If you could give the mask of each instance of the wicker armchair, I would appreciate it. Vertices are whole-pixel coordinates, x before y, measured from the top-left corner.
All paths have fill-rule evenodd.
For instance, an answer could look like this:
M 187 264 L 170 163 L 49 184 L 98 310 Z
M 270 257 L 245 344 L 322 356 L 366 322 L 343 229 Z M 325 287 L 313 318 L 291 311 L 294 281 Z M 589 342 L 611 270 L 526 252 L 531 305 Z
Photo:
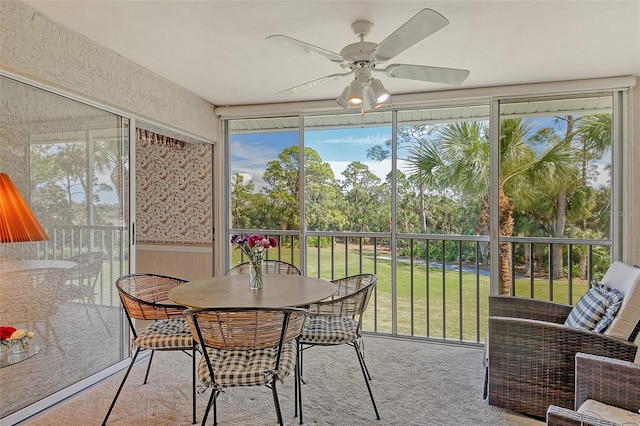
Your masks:
M 593 400 L 603 404 L 629 411 L 639 417 L 638 412 L 640 408 L 640 364 L 587 354 L 577 353 L 576 358 L 575 395 L 574 410 L 553 405 L 547 409 L 547 425 L 556 426 L 599 426 L 619 424 L 621 419 L 614 419 L 607 414 L 590 411 L 588 404 L 580 408 L 588 400 Z M 635 420 L 635 424 L 640 424 L 640 420 Z
M 362 317 L 377 282 L 377 274 L 359 274 L 331 281 L 336 285 L 337 290 L 330 298 L 309 306 L 309 315 L 299 340 L 301 354 L 300 367 L 301 372 L 303 362 L 302 351 L 314 346 L 330 346 L 348 344 L 354 347 L 377 419 L 381 420 L 379 415 L 370 385 L 371 378 L 364 360 L 363 349 L 361 342 Z M 301 393 L 299 393 L 297 401 L 300 407 L 300 423 L 302 423 L 302 412 Z
M 278 260 L 263 260 L 263 272 L 269 274 L 291 274 L 302 275 L 300 269 L 293 264 Z M 251 266 L 249 262 L 245 262 L 234 267 L 228 270 L 224 275 L 232 275 L 249 274 L 250 268 Z
M 564 323 L 573 306 L 546 301 L 508 296 L 490 296 L 489 301 L 489 316 L 487 349 L 488 361 L 487 383 L 489 404 L 544 419 L 548 406 L 553 405 L 570 408 L 574 405 L 575 354 L 581 352 L 633 362 L 638 348 L 636 344 L 625 339 L 607 334 L 609 329 L 603 333 L 568 327 Z M 610 283 L 609 279 L 613 277 L 617 281 L 627 281 L 634 291 L 624 296 L 627 301 L 640 298 L 640 270 L 616 261 L 609 269 L 602 282 Z M 640 314 L 630 302 L 625 309 L 624 301 L 613 322 L 624 317 L 626 322 L 640 321 Z
M 290 308 L 271 309 L 267 307 L 253 309 L 190 309 L 185 311 L 185 316 L 195 340 L 202 350 L 203 356 L 198 365 L 198 378 L 203 385 L 213 389 L 201 424 L 205 425 L 209 412 L 213 407 L 214 425 L 217 425 L 217 407 L 216 402 L 224 387 L 245 386 L 266 386 L 271 388 L 278 422 L 282 426 L 283 421 L 277 394 L 276 382 L 281 381 L 295 369 L 297 358 L 297 347 L 296 340 L 302 329 L 308 312 L 304 309 Z M 296 383 L 300 379 L 296 373 Z
M 115 284 L 124 308 L 133 338 L 132 342 L 135 351 L 124 377 L 114 397 L 102 424 L 105 425 L 112 411 L 131 370 L 140 352 L 144 350 L 151 350 L 144 381 L 146 385 L 154 353 L 158 350 L 169 351 L 179 350 L 190 354 L 192 358 L 193 423 L 196 423 L 195 356 L 195 346 L 191 332 L 185 320 L 183 312 L 186 308 L 170 302 L 167 295 L 171 289 L 185 282 L 181 279 L 153 274 L 131 274 L 120 277 Z M 149 320 L 153 321 L 146 329 L 138 333 L 135 327 L 134 320 Z

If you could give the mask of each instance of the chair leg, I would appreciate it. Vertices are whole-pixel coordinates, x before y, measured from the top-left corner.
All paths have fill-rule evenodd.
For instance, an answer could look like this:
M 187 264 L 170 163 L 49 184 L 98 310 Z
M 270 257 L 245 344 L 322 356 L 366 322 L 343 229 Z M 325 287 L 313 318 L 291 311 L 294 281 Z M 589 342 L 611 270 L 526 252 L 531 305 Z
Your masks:
M 213 402 L 214 420 L 214 426 L 217 426 L 218 422 L 217 421 L 217 396 L 219 396 L 220 392 L 217 390 L 214 391 L 215 395 Z
M 302 384 L 306 384 L 306 382 L 303 377 L 303 359 L 304 347 L 302 343 L 300 343 L 299 348 L 300 348 L 299 352 L 300 360 L 300 380 Z
M 88 304 L 84 298 L 84 297 L 81 296 L 80 298 L 83 305 L 84 305 L 85 311 L 89 321 L 90 325 L 94 326 L 88 309 Z
M 300 350 L 298 341 L 296 341 L 296 359 L 294 383 L 294 417 L 298 417 L 298 396 L 299 392 L 298 383 L 300 371 L 299 370 L 299 364 L 300 360 L 299 355 Z
M 364 344 L 362 343 L 357 346 L 359 346 L 359 350 L 363 360 L 364 360 Z M 372 378 L 366 365 L 366 363 L 364 363 L 364 367 L 368 378 L 370 382 L 372 379 Z M 361 338 L 360 336 L 359 341 L 362 342 L 362 337 Z
M 366 370 L 366 365 L 363 358 L 361 352 L 360 354 L 359 348 L 357 342 L 354 342 L 354 346 L 361 368 L 366 385 L 375 411 L 377 420 L 380 420 L 380 418 L 376 405 L 374 398 L 367 375 Z
M 155 351 L 156 350 L 152 350 L 151 353 L 148 364 L 146 372 L 145 377 L 143 384 L 147 384 L 147 381 L 151 365 Z
M 135 362 L 136 359 L 141 349 L 141 348 L 137 347 L 134 355 L 119 387 L 114 397 L 107 413 L 102 423 L 103 426 L 105 425 L 113 409 L 121 391 Z
M 201 426 L 205 426 L 208 415 L 213 405 L 214 411 L 214 425 L 218 424 L 217 423 L 217 419 L 216 417 L 215 406 L 216 392 L 215 388 L 214 388 L 209 399 L 203 419 L 201 423 Z
M 108 334 L 110 336 L 112 335 L 109 326 L 100 312 L 98 305 L 96 305 L 94 300 L 90 299 L 89 298 L 89 303 L 94 307 L 101 321 L 105 327 Z
M 278 424 L 281 426 L 284 426 L 280 407 L 276 388 L 276 379 L 274 378 L 272 382 L 271 386 L 274 402 L 275 407 L 278 420 Z
M 295 370 L 295 415 L 297 418 L 298 414 L 298 406 L 299 408 L 299 414 L 300 416 L 299 423 L 303 425 L 302 402 L 302 391 L 301 380 L 302 370 L 301 345 L 298 340 L 296 343 L 296 348 L 297 354 Z
M 193 410 L 192 417 L 192 424 L 196 424 L 196 343 L 194 339 L 193 343 L 192 354 L 192 412 Z

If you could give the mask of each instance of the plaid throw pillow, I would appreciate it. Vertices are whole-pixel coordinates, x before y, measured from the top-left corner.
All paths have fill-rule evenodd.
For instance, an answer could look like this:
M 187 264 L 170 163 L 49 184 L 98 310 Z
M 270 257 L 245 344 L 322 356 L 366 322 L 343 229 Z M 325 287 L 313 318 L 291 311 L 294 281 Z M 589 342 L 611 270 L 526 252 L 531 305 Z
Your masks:
M 566 320 L 565 325 L 570 327 L 590 330 L 598 332 L 603 332 L 611 323 L 621 304 L 624 296 L 622 292 L 592 280 L 590 289 L 584 294 L 573 308 Z

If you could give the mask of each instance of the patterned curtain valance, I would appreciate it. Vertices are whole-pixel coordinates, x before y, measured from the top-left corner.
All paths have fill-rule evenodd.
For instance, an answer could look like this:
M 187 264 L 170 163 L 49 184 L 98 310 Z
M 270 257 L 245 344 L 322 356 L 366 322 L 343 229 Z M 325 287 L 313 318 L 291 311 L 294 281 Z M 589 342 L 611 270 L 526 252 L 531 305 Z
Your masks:
M 167 147 L 180 149 L 184 149 L 186 142 L 175 139 L 164 135 L 160 135 L 150 131 L 138 128 L 137 130 L 136 128 L 138 141 L 143 142 L 147 142 L 152 145 L 162 145 Z

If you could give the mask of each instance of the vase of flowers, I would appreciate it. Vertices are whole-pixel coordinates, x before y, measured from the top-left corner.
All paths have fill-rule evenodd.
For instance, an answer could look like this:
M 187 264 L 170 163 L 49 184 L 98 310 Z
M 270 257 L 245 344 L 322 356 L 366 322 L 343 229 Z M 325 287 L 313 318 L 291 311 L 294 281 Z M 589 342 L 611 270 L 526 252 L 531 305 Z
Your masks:
M 261 289 L 263 285 L 263 261 L 267 249 L 277 247 L 277 240 L 272 237 L 267 238 L 261 234 L 252 234 L 242 237 L 234 234 L 231 239 L 231 244 L 242 251 L 248 258 L 250 265 L 250 271 L 249 275 L 250 285 L 250 289 Z
M 10 337 L 16 329 L 13 327 L 8 327 L 4 326 L 0 328 L 0 355 L 3 357 L 7 356 L 11 349 L 12 341 L 11 343 Z
M 4 356 L 5 353 L 21 353 L 28 350 L 30 341 L 35 334 L 24 329 L 17 329 L 13 327 L 4 327 L 0 327 L 0 350 Z

